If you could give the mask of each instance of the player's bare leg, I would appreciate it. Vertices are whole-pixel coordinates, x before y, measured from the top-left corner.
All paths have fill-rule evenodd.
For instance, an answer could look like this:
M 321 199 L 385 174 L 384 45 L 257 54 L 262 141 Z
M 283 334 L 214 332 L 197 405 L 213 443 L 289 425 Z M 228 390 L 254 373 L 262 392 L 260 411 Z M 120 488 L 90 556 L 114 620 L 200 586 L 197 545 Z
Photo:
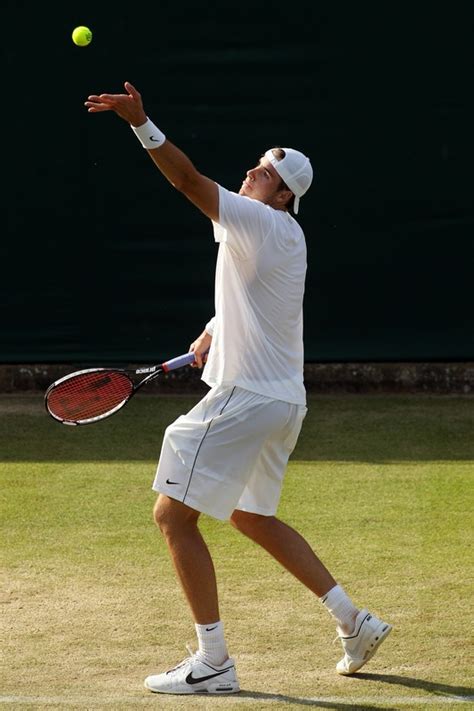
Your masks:
M 293 529 L 273 516 L 264 516 L 236 510 L 231 517 L 231 523 L 241 532 L 260 545 L 298 579 L 316 594 L 337 623 L 338 632 L 344 651 L 344 656 L 336 666 L 337 673 L 348 675 L 356 672 L 370 660 L 391 630 L 391 626 L 370 613 L 367 609 L 358 610 L 345 592 L 337 583 L 302 536 Z
M 235 510 L 232 515 L 231 522 L 235 528 L 257 543 L 273 556 L 276 560 L 319 597 L 324 595 L 337 584 L 335 580 L 303 537 L 296 531 L 275 517 L 256 514 Z
M 163 673 L 149 675 L 145 680 L 145 687 L 154 693 L 191 694 L 195 693 L 222 694 L 239 692 L 239 686 L 234 661 L 229 657 L 224 637 L 223 625 L 219 618 L 218 600 L 215 570 L 208 548 L 198 528 L 199 512 L 160 493 L 154 508 L 154 518 L 165 538 L 178 576 L 195 620 L 195 626 L 199 644 L 198 652 L 192 653 L 175 667 Z
M 169 549 L 173 563 L 192 612 L 196 624 L 208 624 L 220 619 L 219 614 L 218 599 L 215 569 L 207 546 L 198 528 L 199 512 L 161 493 L 156 502 L 154 510 L 154 519 L 163 534 Z

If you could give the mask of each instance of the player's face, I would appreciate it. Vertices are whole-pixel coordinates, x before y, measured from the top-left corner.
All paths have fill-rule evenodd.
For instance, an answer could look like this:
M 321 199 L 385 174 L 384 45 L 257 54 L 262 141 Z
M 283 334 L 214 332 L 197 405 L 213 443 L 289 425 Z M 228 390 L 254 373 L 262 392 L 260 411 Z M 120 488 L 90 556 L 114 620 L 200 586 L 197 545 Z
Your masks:
M 239 194 L 258 200 L 267 204 L 271 204 L 275 195 L 280 189 L 281 179 L 277 172 L 266 157 L 262 157 L 256 167 L 247 171 L 246 177 L 241 186 Z

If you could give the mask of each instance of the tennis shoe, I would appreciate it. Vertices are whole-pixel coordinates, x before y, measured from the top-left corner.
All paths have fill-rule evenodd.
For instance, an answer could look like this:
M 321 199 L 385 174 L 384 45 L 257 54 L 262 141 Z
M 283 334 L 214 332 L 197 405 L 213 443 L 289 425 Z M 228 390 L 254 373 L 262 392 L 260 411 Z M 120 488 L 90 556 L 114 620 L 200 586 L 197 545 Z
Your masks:
M 350 675 L 356 672 L 372 658 L 380 645 L 390 633 L 392 626 L 382 621 L 378 618 L 370 613 L 367 609 L 363 609 L 359 613 L 356 618 L 355 628 L 352 634 L 344 637 L 338 627 L 338 638 L 342 644 L 344 652 L 344 657 L 337 663 L 336 668 L 337 672 L 342 675 Z
M 240 689 L 236 674 L 235 665 L 233 659 L 227 659 L 221 666 L 211 665 L 204 661 L 198 651 L 185 659 L 175 667 L 164 673 L 148 676 L 144 683 L 146 688 L 155 693 L 176 694 L 194 694 L 198 693 L 217 694 L 237 693 Z

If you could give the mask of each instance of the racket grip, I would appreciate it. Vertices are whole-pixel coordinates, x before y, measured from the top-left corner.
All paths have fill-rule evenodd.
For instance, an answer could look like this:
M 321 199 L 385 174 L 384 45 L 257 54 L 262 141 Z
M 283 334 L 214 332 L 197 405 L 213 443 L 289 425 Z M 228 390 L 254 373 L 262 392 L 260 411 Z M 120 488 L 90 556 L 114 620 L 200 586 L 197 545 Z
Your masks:
M 194 353 L 190 352 L 169 360 L 162 364 L 162 368 L 164 372 L 168 372 L 175 369 L 182 367 L 189 364 L 193 363 L 195 359 Z

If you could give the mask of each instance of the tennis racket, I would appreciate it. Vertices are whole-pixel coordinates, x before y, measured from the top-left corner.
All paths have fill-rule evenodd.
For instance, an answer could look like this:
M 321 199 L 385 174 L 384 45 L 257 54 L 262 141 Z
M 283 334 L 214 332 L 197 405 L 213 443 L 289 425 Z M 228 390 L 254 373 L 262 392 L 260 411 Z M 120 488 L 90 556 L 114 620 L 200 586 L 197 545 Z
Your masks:
M 165 373 L 195 362 L 194 353 L 190 352 L 157 365 L 130 370 L 114 368 L 95 368 L 77 371 L 59 379 L 49 386 L 44 396 L 46 410 L 51 417 L 65 425 L 81 425 L 93 423 L 104 419 L 116 413 L 127 404 L 135 393 L 144 385 L 155 379 L 161 373 Z M 147 374 L 138 382 L 134 383 L 131 374 L 140 375 Z

